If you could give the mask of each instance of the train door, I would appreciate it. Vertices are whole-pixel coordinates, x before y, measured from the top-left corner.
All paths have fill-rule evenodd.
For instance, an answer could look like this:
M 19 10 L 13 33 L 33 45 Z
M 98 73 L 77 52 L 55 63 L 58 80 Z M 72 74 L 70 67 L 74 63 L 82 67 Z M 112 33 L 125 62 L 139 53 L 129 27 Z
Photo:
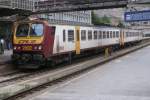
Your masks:
M 80 54 L 80 28 L 81 27 L 77 26 L 75 28 L 76 33 L 75 46 L 76 50 L 76 54 Z
M 121 28 L 120 35 L 120 45 L 122 45 L 123 47 L 124 43 L 124 38 L 125 38 L 124 34 L 124 30 L 122 29 Z

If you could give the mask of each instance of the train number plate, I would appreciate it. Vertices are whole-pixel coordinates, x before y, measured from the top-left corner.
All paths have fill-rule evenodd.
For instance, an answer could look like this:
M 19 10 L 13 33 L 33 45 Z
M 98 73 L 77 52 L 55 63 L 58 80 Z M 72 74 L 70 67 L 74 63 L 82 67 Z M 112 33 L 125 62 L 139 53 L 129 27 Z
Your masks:
M 32 50 L 32 46 L 24 46 L 23 45 L 22 50 Z

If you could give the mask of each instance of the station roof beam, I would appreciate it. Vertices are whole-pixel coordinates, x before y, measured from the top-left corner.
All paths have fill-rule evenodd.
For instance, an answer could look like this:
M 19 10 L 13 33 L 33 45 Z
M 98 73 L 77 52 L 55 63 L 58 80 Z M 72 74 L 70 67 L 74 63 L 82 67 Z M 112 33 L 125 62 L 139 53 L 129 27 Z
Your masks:
M 128 0 L 48 0 L 40 1 L 41 0 L 35 2 L 35 12 L 33 13 L 49 13 L 60 12 L 64 11 L 62 12 L 73 11 L 89 10 L 98 9 L 106 9 L 113 8 L 126 7 L 128 3 Z
M 33 0 L 0 0 L 0 13 L 1 11 L 0 17 L 4 16 L 8 16 L 16 14 L 27 14 L 32 12 L 34 8 L 34 4 Z

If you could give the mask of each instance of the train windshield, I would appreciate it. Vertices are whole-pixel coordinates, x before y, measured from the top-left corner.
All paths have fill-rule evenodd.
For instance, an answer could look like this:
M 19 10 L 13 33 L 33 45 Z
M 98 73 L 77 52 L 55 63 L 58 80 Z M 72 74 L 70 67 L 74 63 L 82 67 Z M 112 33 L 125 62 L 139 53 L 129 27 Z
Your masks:
M 32 24 L 30 32 L 30 36 L 42 36 L 43 34 L 43 24 Z
M 32 23 L 31 28 L 29 24 L 20 24 L 17 29 L 16 34 L 17 37 L 21 37 L 34 36 L 42 36 L 43 34 L 43 28 L 44 28 L 43 24 L 35 24 L 37 23 L 33 24 Z M 30 29 L 30 33 L 29 31 Z M 29 34 L 28 35 L 28 33 L 29 33 Z
M 29 24 L 20 24 L 17 29 L 16 34 L 17 37 L 24 37 L 28 36 L 29 28 Z

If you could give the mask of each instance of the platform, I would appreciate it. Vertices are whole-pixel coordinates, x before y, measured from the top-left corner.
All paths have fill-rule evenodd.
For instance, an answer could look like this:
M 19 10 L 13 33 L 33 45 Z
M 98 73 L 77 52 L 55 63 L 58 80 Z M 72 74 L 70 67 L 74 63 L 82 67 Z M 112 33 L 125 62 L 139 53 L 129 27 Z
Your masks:
M 47 89 L 42 93 L 41 93 L 37 96 L 33 96 L 29 99 L 32 100 L 150 100 L 150 77 L 149 79 L 150 73 L 150 46 L 143 49 L 137 51 L 133 53 L 127 55 L 118 59 L 116 59 L 110 62 L 100 66 L 97 68 L 91 71 L 73 79 L 66 82 L 56 87 Z
M 4 54 L 0 54 L 0 65 L 4 64 L 10 61 L 11 60 L 12 50 L 6 50 L 5 49 Z

